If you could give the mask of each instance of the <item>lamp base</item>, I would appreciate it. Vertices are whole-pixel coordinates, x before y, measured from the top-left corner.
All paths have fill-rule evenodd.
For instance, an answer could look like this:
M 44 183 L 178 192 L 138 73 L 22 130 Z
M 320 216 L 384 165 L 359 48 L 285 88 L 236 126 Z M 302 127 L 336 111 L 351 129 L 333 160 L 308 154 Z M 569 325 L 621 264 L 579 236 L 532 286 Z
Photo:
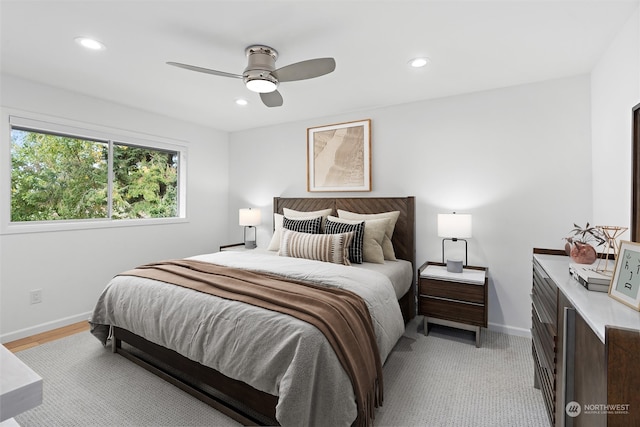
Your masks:
M 245 249 L 254 249 L 257 247 L 256 242 L 256 230 L 254 226 L 245 226 L 244 229 L 244 234 L 243 238 L 245 246 Z M 247 229 L 253 229 L 253 235 L 254 233 L 253 239 L 255 240 L 248 240 L 247 237 Z
M 445 260 L 445 242 L 446 240 L 450 240 L 454 242 L 461 241 L 465 242 L 465 259 L 464 266 L 468 265 L 468 247 L 467 240 L 459 238 L 443 238 L 442 243 L 442 261 L 443 265 L 445 263 L 444 258 Z
M 463 264 L 461 260 L 447 260 L 446 264 L 446 268 L 448 272 L 457 273 L 462 273 L 463 271 Z

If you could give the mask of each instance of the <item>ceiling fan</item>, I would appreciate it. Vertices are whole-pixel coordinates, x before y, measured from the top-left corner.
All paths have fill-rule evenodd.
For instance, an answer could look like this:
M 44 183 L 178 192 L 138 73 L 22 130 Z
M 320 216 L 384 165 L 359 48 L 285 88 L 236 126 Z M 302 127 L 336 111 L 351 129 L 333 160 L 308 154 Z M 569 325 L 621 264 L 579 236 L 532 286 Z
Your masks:
M 236 74 L 214 70 L 176 62 L 166 62 L 170 65 L 194 71 L 226 77 L 242 79 L 249 90 L 259 93 L 262 101 L 268 107 L 277 107 L 283 105 L 283 99 L 277 88 L 280 83 L 315 78 L 333 72 L 336 66 L 334 58 L 316 58 L 295 63 L 276 69 L 275 64 L 278 54 L 276 50 L 270 47 L 262 45 L 251 45 L 244 50 L 248 60 L 248 64 L 242 74 Z

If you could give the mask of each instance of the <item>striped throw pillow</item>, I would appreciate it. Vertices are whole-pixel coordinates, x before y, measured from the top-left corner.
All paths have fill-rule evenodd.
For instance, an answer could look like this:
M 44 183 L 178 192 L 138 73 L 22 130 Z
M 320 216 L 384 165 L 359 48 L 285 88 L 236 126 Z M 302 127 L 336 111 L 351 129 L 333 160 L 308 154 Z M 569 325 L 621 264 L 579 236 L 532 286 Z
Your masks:
M 345 223 L 333 221 L 328 217 L 325 223 L 325 234 L 336 234 L 340 233 L 353 232 L 354 236 L 350 246 L 349 247 L 349 258 L 350 262 L 359 264 L 363 263 L 363 249 L 364 237 L 365 223 L 364 221 L 357 223 Z
M 283 229 L 281 238 L 279 255 L 283 256 L 308 259 L 341 264 L 350 265 L 348 249 L 354 234 L 354 232 L 334 234 L 314 234 L 304 233 Z
M 283 228 L 286 229 L 303 233 L 317 234 L 321 233 L 322 217 L 319 217 L 307 219 L 291 219 L 283 216 Z

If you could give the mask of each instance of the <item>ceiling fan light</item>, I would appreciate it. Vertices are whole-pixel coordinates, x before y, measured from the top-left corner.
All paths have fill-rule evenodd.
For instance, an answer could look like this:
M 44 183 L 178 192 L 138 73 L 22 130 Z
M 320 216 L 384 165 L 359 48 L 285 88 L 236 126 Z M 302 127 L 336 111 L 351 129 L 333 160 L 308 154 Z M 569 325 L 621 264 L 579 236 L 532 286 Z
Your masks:
M 409 65 L 414 68 L 420 68 L 425 66 L 430 62 L 429 58 L 425 57 L 419 57 L 417 58 L 413 58 L 413 59 L 409 61 Z
M 277 84 L 272 81 L 263 79 L 254 79 L 246 81 L 246 87 L 250 90 L 254 92 L 261 93 L 269 93 L 275 91 L 277 88 Z

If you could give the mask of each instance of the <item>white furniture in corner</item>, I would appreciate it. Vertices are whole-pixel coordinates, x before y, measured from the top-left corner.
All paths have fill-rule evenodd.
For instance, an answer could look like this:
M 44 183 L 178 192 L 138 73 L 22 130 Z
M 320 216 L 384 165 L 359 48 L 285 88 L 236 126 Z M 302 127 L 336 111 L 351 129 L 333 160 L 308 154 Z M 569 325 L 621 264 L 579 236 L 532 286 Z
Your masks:
M 4 346 L 0 345 L 0 426 L 14 426 L 18 424 L 12 418 L 23 412 L 31 409 L 41 404 L 43 399 L 43 382 L 41 377 L 32 370 Z

